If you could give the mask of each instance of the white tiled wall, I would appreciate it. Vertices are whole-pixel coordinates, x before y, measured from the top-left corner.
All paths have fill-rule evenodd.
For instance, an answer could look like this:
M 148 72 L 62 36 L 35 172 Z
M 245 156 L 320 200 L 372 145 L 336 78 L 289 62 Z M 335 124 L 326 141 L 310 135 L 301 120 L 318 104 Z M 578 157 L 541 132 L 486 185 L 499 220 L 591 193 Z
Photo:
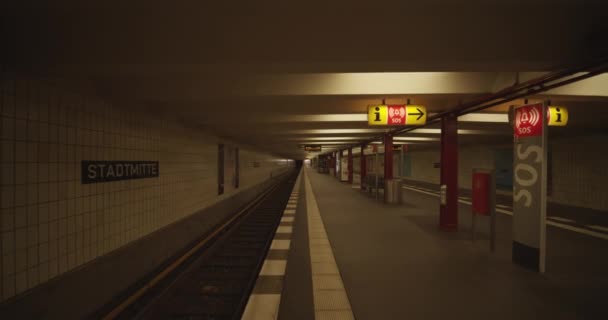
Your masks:
M 440 162 L 440 154 L 439 149 L 433 149 L 431 150 L 426 150 L 412 151 L 408 152 L 411 158 L 411 175 L 409 178 L 416 180 L 435 183 L 439 184 L 440 178 L 440 168 L 434 168 L 434 163 Z
M 494 168 L 494 150 L 492 146 L 463 146 L 459 148 L 458 159 L 458 165 L 459 169 L 458 178 L 459 186 L 463 188 L 471 188 L 472 172 L 474 168 Z M 411 158 L 411 179 L 435 183 L 440 183 L 440 168 L 435 168 L 434 164 L 440 162 L 440 150 L 438 148 L 426 150 L 414 151 L 409 153 Z
M 459 173 L 458 178 L 459 185 L 461 188 L 472 189 L 472 175 L 473 169 L 478 168 L 490 169 L 495 167 L 494 158 L 494 151 L 493 147 L 483 146 L 467 146 L 460 149 L 458 160 Z M 438 173 L 440 169 L 435 169 Z
M 240 189 L 232 187 L 230 175 L 226 175 L 226 191 L 221 197 L 217 194 L 217 138 L 183 126 L 177 122 L 112 106 L 99 99 L 71 94 L 50 81 L 4 80 L 1 87 L 1 156 L 0 273 L 0 301 L 7 299 L 135 240 L 264 180 L 287 169 L 287 161 L 240 146 Z M 83 185 L 80 181 L 80 160 L 142 160 L 159 161 L 160 177 Z M 237 147 L 227 141 L 221 141 L 231 148 Z M 253 167 L 254 161 L 260 162 L 260 167 Z
M 566 204 L 608 211 L 608 135 L 593 135 L 563 139 L 551 144 L 553 164 L 552 170 L 553 178 L 552 200 L 558 203 Z

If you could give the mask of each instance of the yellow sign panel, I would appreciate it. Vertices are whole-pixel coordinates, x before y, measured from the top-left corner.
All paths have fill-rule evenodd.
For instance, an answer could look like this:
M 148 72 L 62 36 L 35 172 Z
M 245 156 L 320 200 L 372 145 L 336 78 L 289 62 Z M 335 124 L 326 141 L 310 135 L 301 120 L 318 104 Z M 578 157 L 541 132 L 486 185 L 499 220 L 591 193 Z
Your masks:
M 387 125 L 388 123 L 388 109 L 386 105 L 380 105 L 378 106 L 369 106 L 368 109 L 368 124 L 371 125 Z
M 376 106 L 372 106 L 368 107 L 368 124 L 373 126 L 378 125 L 384 126 L 388 125 L 392 126 L 415 125 L 422 125 L 426 124 L 427 116 L 426 108 L 424 106 L 414 105 L 380 105 Z
M 405 124 L 408 125 L 425 125 L 427 120 L 427 114 L 426 109 L 424 106 L 414 105 L 409 105 L 407 106 L 406 107 L 406 119 Z
M 553 106 L 549 106 L 548 109 L 548 125 L 551 126 L 566 126 L 568 121 L 568 112 L 567 108 L 563 107 Z

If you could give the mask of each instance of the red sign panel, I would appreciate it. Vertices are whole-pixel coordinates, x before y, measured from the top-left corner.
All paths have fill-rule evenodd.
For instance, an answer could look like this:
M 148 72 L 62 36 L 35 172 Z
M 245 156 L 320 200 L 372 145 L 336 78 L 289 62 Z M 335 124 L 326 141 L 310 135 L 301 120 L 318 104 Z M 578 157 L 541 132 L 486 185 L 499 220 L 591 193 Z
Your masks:
M 472 201 L 473 213 L 484 215 L 489 215 L 490 211 L 490 174 L 484 173 L 475 172 L 473 175 Z
M 405 105 L 389 105 L 388 108 L 388 125 L 405 125 L 406 110 Z
M 544 118 L 542 113 L 543 105 L 541 104 L 536 104 L 534 105 L 529 105 L 518 108 L 515 110 L 514 123 L 514 135 L 517 137 L 521 137 L 538 136 L 542 135 L 542 129 Z

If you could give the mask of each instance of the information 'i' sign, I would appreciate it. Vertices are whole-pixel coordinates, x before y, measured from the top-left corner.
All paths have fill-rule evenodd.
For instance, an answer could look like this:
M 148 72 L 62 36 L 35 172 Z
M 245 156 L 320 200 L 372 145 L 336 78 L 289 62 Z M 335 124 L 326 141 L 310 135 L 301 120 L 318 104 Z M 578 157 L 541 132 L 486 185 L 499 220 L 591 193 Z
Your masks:
M 374 126 L 385 126 L 422 125 L 426 124 L 427 114 L 425 106 L 415 105 L 380 105 L 376 106 L 368 106 L 368 124 Z
M 555 106 L 549 106 L 547 112 L 548 127 L 549 126 L 566 126 L 568 122 L 568 112 L 567 108 L 563 107 Z

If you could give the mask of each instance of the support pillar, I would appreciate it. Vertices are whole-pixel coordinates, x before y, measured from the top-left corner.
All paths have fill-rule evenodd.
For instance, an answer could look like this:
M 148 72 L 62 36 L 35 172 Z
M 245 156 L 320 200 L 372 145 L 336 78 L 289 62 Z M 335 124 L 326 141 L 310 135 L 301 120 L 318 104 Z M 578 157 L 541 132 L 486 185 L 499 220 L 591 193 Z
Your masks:
M 448 231 L 456 231 L 458 227 L 458 151 L 457 128 L 457 116 L 450 114 L 441 118 L 441 145 L 440 194 L 440 217 L 439 225 L 441 230 Z
M 514 110 L 514 131 L 513 196 L 512 241 L 512 259 L 515 263 L 538 272 L 544 273 L 546 261 L 546 227 L 547 179 L 548 165 L 547 161 L 548 145 L 547 119 L 541 115 L 547 115 L 547 103 L 538 103 L 519 107 Z
M 361 145 L 360 162 L 360 176 L 361 184 L 363 184 L 366 174 L 366 160 L 364 152 L 365 150 L 365 145 Z
M 384 176 L 385 182 L 389 179 L 393 179 L 393 136 L 390 134 L 385 134 L 384 137 Z
M 347 160 L 348 166 L 348 183 L 352 184 L 353 180 L 353 162 L 352 151 L 352 147 L 350 148 L 348 148 Z

